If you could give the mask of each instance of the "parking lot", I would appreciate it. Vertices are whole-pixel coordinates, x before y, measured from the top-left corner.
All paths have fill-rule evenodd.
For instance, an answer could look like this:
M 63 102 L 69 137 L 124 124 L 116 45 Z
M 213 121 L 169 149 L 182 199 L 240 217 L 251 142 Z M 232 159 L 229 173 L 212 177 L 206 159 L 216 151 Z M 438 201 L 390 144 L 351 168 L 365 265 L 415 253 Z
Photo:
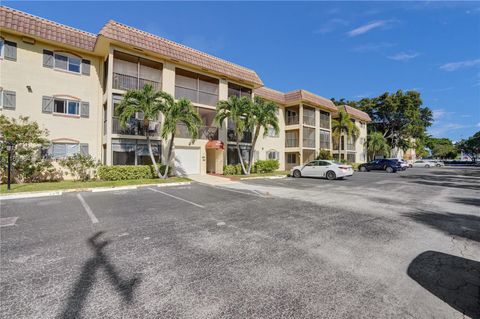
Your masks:
M 436 169 L 412 169 L 394 174 L 380 172 L 358 173 L 344 180 L 331 181 L 307 178 L 255 179 L 218 187 L 194 183 L 188 186 L 166 187 L 148 187 L 125 191 L 67 193 L 59 196 L 1 201 L 1 217 L 5 226 L 1 228 L 0 318 L 394 318 L 445 318 L 480 317 L 480 170 L 472 168 L 440 168 Z

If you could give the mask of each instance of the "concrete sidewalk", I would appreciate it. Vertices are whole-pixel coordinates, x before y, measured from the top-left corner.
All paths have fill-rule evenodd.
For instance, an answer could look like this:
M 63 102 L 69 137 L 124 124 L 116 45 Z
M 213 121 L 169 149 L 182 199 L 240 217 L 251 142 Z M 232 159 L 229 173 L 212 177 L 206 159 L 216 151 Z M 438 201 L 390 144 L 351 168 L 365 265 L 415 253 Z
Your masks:
M 196 174 L 194 175 L 188 175 L 187 177 L 196 182 L 204 184 L 216 186 L 221 185 L 226 185 L 237 184 L 229 179 L 229 178 L 206 174 Z

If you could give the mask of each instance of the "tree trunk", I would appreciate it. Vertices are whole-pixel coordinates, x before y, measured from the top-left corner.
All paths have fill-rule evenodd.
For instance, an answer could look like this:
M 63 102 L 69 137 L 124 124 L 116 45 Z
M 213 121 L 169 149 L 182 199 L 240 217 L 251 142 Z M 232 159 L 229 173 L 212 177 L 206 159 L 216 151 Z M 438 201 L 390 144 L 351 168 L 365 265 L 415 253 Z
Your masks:
M 168 177 L 168 173 L 171 160 L 172 153 L 175 134 L 176 133 L 172 133 L 168 150 L 166 162 L 165 164 L 166 164 L 164 175 L 163 174 L 162 178 L 165 179 Z
M 341 140 L 342 134 L 340 131 L 338 142 L 338 161 L 341 162 Z
M 243 173 L 246 175 L 247 175 L 247 172 L 244 164 L 242 155 L 240 149 L 239 138 L 237 134 L 236 135 L 236 142 L 237 150 L 239 158 Z
M 347 157 L 348 153 L 348 133 L 347 133 L 344 138 L 344 146 L 345 150 L 344 157 L 345 161 L 347 161 L 348 155 Z
M 248 169 L 248 174 L 246 175 L 250 175 L 253 162 L 255 147 L 259 134 L 260 129 L 260 125 L 257 125 L 255 129 L 255 133 L 253 139 L 251 147 L 251 150 L 249 158 Z
M 162 178 L 162 176 L 159 169 L 154 157 L 153 152 L 151 145 L 151 142 L 150 137 L 147 132 L 146 138 L 147 140 L 147 144 L 149 152 L 149 153 L 152 163 L 153 166 L 156 174 L 159 178 Z

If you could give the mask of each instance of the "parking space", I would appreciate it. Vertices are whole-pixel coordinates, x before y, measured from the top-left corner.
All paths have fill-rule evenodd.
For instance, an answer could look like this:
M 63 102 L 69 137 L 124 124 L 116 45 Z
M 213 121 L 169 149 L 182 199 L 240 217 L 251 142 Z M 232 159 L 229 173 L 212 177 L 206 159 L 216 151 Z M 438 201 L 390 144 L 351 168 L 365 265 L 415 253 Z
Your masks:
M 1 202 L 1 218 L 18 217 L 14 225 L 1 228 L 0 318 L 119 318 L 243 318 L 252 317 L 273 318 L 418 317 L 458 318 L 463 313 L 471 317 L 479 315 L 476 308 L 479 288 L 480 256 L 479 171 L 459 169 L 433 169 L 428 171 L 417 169 L 395 174 L 359 173 L 345 180 L 297 179 L 253 180 L 233 184 L 228 187 L 215 187 L 198 184 L 166 188 L 152 187 L 102 193 L 72 193 L 59 196 Z M 448 288 L 438 284 L 438 275 L 451 278 Z

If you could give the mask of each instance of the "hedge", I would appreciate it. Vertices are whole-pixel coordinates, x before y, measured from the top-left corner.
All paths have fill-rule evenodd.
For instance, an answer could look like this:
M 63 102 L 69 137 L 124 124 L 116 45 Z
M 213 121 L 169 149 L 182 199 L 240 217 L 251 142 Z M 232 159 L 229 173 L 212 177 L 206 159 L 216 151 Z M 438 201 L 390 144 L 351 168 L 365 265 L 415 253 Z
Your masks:
M 258 173 L 269 173 L 273 172 L 279 168 L 279 161 L 277 160 L 258 160 L 254 163 L 253 168 L 253 172 Z
M 125 180 L 146 179 L 150 179 L 157 178 L 153 166 L 149 165 L 119 165 L 109 166 L 103 165 L 98 167 L 97 171 L 98 177 L 102 180 L 106 181 Z M 165 165 L 160 165 L 160 171 L 162 175 L 165 170 Z
M 239 175 L 243 174 L 241 164 L 236 164 L 238 165 L 225 165 L 223 169 L 223 174 L 226 175 Z

